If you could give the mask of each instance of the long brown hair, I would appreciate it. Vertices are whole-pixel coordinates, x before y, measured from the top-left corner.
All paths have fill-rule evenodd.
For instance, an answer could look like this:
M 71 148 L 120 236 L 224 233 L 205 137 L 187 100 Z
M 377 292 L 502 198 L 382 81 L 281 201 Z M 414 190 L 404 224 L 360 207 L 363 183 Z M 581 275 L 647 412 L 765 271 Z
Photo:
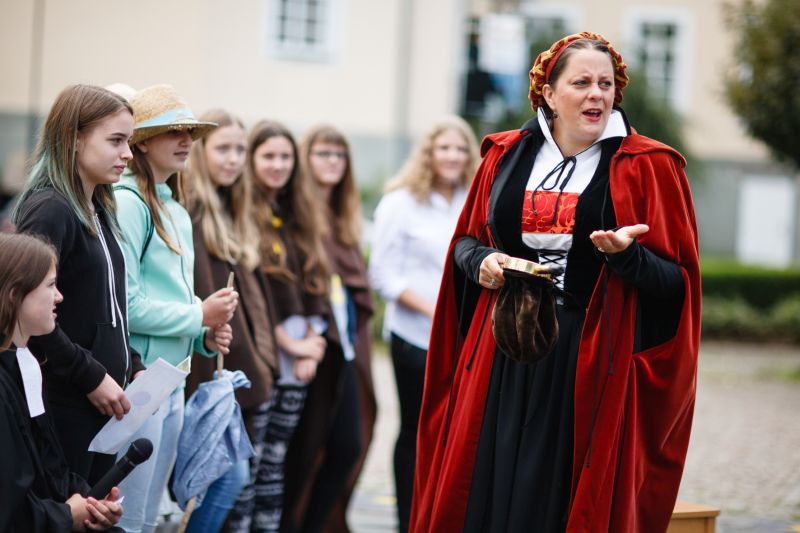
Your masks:
M 398 173 L 385 187 L 386 192 L 406 187 L 418 201 L 428 201 L 436 178 L 433 167 L 433 150 L 435 139 L 445 131 L 452 130 L 459 132 L 467 144 L 469 157 L 460 181 L 461 185 L 468 188 L 476 171 L 479 157 L 477 141 L 471 128 L 464 120 L 457 116 L 449 116 L 434 124 L 417 145 L 411 156 Z
M 300 144 L 301 164 L 303 171 L 310 177 L 310 181 L 316 185 L 316 180 L 311 169 L 311 152 L 316 143 L 327 143 L 341 147 L 346 155 L 346 165 L 342 179 L 332 189 L 328 207 L 332 216 L 330 229 L 334 237 L 342 244 L 348 246 L 358 245 L 360 241 L 362 228 L 362 220 L 360 199 L 354 176 L 350 147 L 344 135 L 331 125 L 318 125 L 307 132 Z
M 119 95 L 97 86 L 79 84 L 66 87 L 56 98 L 43 127 L 33 156 L 28 180 L 15 207 L 13 219 L 17 221 L 20 207 L 29 196 L 38 190 L 53 189 L 65 197 L 80 222 L 89 234 L 96 237 L 97 233 L 92 217 L 92 208 L 87 201 L 77 166 L 75 147 L 77 143 L 78 134 L 87 132 L 105 118 L 124 110 L 134 115 L 129 103 Z M 94 187 L 93 198 L 107 214 L 109 223 L 115 234 L 120 235 L 119 227 L 116 218 L 116 204 L 111 184 L 100 184 Z
M 199 221 L 206 247 L 210 254 L 219 259 L 233 263 L 241 263 L 249 270 L 255 269 L 260 263 L 258 230 L 253 219 L 253 188 L 248 173 L 242 172 L 231 186 L 222 189 L 214 183 L 210 174 L 205 153 L 207 139 L 214 135 L 214 131 L 194 143 L 191 149 L 186 174 L 185 184 L 188 204 L 199 212 Z M 225 110 L 216 109 L 208 111 L 198 119 L 202 121 L 218 123 L 218 129 L 230 126 L 239 127 L 244 133 L 245 129 L 240 120 Z
M 160 212 L 165 206 L 157 194 L 154 173 L 145 153 L 141 151 L 138 145 L 133 145 L 131 149 L 133 156 L 128 165 L 136 180 L 137 186 L 142 195 L 143 199 L 149 210 L 152 218 L 155 230 L 159 236 L 170 249 L 179 256 L 183 253 L 179 245 L 171 240 L 164 227 Z M 166 181 L 172 192 L 172 198 L 184 205 L 185 193 L 182 172 L 175 172 Z M 159 135 L 171 135 L 170 131 Z
M 47 275 L 51 267 L 55 266 L 57 262 L 57 253 L 54 247 L 40 239 L 26 234 L 16 234 L 0 233 L 0 249 L 3 259 L 0 263 L 0 333 L 4 338 L 0 347 L 0 351 L 6 351 L 12 342 L 12 338 L 18 321 L 20 307 L 26 296 L 40 285 Z
M 261 235 L 261 266 L 266 273 L 291 281 L 299 277 L 304 289 L 313 294 L 323 294 L 327 289 L 327 270 L 322 243 L 325 227 L 319 200 L 309 182 L 310 178 L 302 171 L 296 142 L 288 129 L 280 123 L 269 121 L 261 121 L 254 126 L 249 134 L 245 171 L 250 176 L 254 190 L 254 215 Z M 285 186 L 277 192 L 276 201 L 282 220 L 276 219 L 270 200 L 270 191 L 255 174 L 254 155 L 259 146 L 273 137 L 285 137 L 291 144 L 295 161 L 289 180 Z M 279 230 L 280 224 L 285 224 L 287 233 L 301 253 L 300 272 L 292 272 L 287 262 L 286 243 L 281 239 Z

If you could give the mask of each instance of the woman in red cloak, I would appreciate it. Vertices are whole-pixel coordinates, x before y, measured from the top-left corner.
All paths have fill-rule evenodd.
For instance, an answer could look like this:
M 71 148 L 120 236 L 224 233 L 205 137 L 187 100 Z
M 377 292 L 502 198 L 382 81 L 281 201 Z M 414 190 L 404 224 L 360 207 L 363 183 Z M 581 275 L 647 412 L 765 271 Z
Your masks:
M 420 424 L 411 530 L 417 532 L 442 531 L 578 531 L 665 532 L 675 502 L 688 444 L 694 402 L 700 318 L 700 292 L 696 223 L 682 156 L 670 147 L 640 135 L 630 128 L 619 104 L 628 80 L 622 58 L 602 36 L 586 32 L 563 38 L 538 57 L 530 74 L 532 108 L 540 112 L 518 130 L 489 135 L 481 145 L 484 159 L 469 194 L 450 247 L 433 326 Z M 564 268 L 556 278 L 559 337 L 553 352 L 537 363 L 517 363 L 496 347 L 489 313 L 504 281 L 502 267 L 509 255 Z

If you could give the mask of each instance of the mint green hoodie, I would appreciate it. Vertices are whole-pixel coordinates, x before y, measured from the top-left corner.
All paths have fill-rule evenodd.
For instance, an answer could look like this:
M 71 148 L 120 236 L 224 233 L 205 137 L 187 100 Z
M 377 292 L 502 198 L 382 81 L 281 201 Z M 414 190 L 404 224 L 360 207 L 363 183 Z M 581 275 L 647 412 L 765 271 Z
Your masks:
M 175 366 L 194 351 L 210 357 L 216 354 L 206 350 L 203 342 L 206 328 L 202 327 L 202 312 L 201 301 L 194 293 L 194 255 L 191 219 L 186 210 L 172 198 L 170 187 L 166 183 L 156 184 L 157 194 L 164 206 L 161 211 L 161 221 L 171 240 L 179 245 L 183 253 L 179 255 L 172 251 L 154 230 L 141 264 L 140 259 L 152 221 L 147 205 L 134 192 L 121 188 L 115 189 L 117 214 L 123 237 L 120 243 L 125 256 L 127 273 L 128 317 L 131 346 L 139 352 L 145 365 L 149 367 L 159 356 Z M 130 187 L 140 192 L 133 174 L 126 170 L 117 186 Z

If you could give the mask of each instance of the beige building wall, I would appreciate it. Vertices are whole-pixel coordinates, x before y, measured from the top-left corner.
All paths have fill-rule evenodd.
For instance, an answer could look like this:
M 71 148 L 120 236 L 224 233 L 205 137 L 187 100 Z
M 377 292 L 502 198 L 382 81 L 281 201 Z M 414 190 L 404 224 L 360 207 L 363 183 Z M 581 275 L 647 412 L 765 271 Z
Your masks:
M 171 82 L 198 112 L 216 106 L 231 108 L 250 123 L 265 117 L 281 119 L 298 132 L 318 121 L 333 122 L 351 135 L 383 140 L 389 163 L 383 163 L 383 173 L 390 173 L 404 155 L 409 143 L 397 140 L 418 137 L 438 116 L 457 111 L 461 97 L 466 17 L 489 12 L 498 0 L 332 0 L 337 19 L 333 51 L 325 61 L 279 59 L 268 48 L 270 0 L 242 0 L 227 4 L 212 0 L 142 0 L 132 3 L 98 0 L 40 0 L 44 6 L 41 90 L 34 108 L 44 115 L 57 92 L 69 83 L 84 82 L 104 85 L 121 80 L 135 87 Z M 638 2 L 630 0 L 524 0 L 503 3 L 516 11 L 536 15 L 560 13 L 566 16 L 572 30 L 590 29 L 604 34 L 631 58 L 633 21 L 642 16 L 667 16 L 684 21 L 680 104 L 690 148 L 702 159 L 765 161 L 769 155 L 763 145 L 750 139 L 739 121 L 724 102 L 722 78 L 731 61 L 732 37 L 724 26 L 723 0 L 681 0 Z M 34 1 L 0 0 L 0 45 L 6 52 L 0 59 L 0 112 L 23 113 L 29 109 Z
M 44 0 L 41 93 L 33 108 L 44 115 L 58 92 L 68 84 L 80 82 L 104 85 L 121 81 L 138 88 L 157 83 L 172 83 L 197 112 L 216 106 L 228 107 L 250 123 L 266 117 L 282 120 L 298 131 L 320 120 L 333 123 L 352 135 L 390 139 L 419 135 L 436 116 L 457 111 L 463 19 L 462 0 L 331 0 L 335 16 L 333 49 L 328 60 L 288 60 L 275 57 L 268 46 L 270 0 L 240 0 L 232 3 L 213 0 L 140 0 L 134 3 L 102 0 Z M 0 0 L 0 46 L 5 52 L 0 59 L 3 84 L 0 88 L 0 111 L 22 113 L 29 109 L 33 0 Z
M 0 109 L 7 112 L 16 113 L 24 113 L 29 109 L 28 98 L 31 70 L 30 66 L 31 54 L 31 41 L 33 9 L 33 2 L 22 2 L 11 0 L 0 0 L 0 50 L 4 50 L 0 57 Z

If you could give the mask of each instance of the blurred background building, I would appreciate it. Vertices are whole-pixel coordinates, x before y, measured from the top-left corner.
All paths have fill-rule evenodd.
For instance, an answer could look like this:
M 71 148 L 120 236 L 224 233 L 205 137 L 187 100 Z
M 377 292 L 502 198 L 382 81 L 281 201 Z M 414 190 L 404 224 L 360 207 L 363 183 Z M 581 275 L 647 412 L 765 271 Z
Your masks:
M 62 87 L 77 82 L 105 85 L 120 81 L 139 88 L 158 83 L 172 83 L 198 113 L 212 107 L 225 107 L 240 115 L 249 126 L 261 118 L 279 119 L 300 135 L 307 126 L 323 121 L 339 126 L 352 139 L 359 179 L 368 196 L 399 168 L 415 138 L 443 113 L 458 113 L 468 117 L 479 133 L 518 126 L 530 112 L 526 106 L 527 72 L 536 54 L 558 37 L 585 29 L 603 34 L 620 49 L 635 76 L 633 87 L 642 79 L 648 94 L 638 105 L 646 112 L 656 107 L 668 112 L 650 128 L 631 111 L 632 123 L 645 133 L 680 145 L 691 157 L 688 173 L 693 185 L 703 253 L 780 266 L 800 258 L 795 171 L 776 163 L 762 144 L 752 140 L 724 100 L 723 76 L 732 66 L 734 39 L 725 23 L 722 0 L 603 0 L 241 0 L 224 3 L 212 0 L 140 0 L 134 3 L 102 0 L 0 0 L 0 194 L 8 197 L 18 188 L 39 122 Z M 665 121 L 678 124 L 677 142 L 657 134 Z

